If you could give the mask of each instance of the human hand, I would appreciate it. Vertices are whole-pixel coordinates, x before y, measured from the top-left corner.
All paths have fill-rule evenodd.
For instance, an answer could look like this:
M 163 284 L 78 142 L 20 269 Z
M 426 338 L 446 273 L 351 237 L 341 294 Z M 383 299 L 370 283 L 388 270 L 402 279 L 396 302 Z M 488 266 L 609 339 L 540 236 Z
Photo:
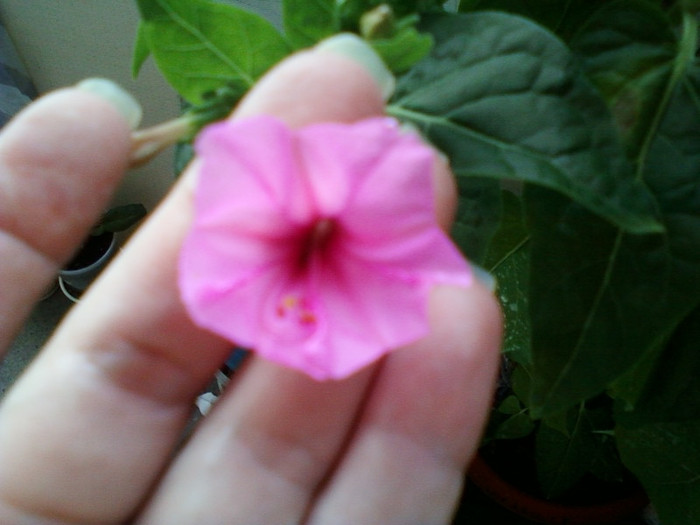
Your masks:
M 299 373 L 256 358 L 250 359 L 184 447 L 174 453 L 194 400 L 230 352 L 230 344 L 193 325 L 180 301 L 176 283 L 176 258 L 192 217 L 192 173 L 183 177 L 118 258 L 67 317 L 37 359 L 0 404 L 0 524 L 182 523 L 187 524 L 434 524 L 448 522 L 462 487 L 464 469 L 477 445 L 491 399 L 501 333 L 499 309 L 491 292 L 478 283 L 467 289 L 435 287 L 429 303 L 431 334 L 343 381 L 318 383 Z M 37 297 L 102 210 L 127 167 L 131 144 L 128 126 L 114 107 L 98 96 L 76 89 L 66 89 L 44 97 L 9 124 L 0 141 L 0 276 L 6 285 L 0 296 L 0 344 L 7 346 Z M 264 113 L 275 115 L 294 127 L 317 121 L 351 121 L 383 113 L 383 101 L 373 77 L 353 59 L 318 49 L 292 56 L 267 75 L 244 101 L 232 118 Z M 454 187 L 447 167 L 437 158 L 436 190 L 440 223 L 447 229 L 455 206 Z

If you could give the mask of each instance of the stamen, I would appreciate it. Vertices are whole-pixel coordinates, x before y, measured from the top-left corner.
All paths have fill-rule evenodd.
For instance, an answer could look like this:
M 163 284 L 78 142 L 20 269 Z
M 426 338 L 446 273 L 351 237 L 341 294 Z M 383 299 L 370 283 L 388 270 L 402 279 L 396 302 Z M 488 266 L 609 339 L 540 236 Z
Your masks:
M 315 314 L 308 306 L 304 299 L 294 295 L 287 295 L 280 300 L 275 309 L 275 312 L 278 318 L 287 318 L 291 317 L 291 321 L 307 326 L 313 325 L 317 322 L 317 318 Z

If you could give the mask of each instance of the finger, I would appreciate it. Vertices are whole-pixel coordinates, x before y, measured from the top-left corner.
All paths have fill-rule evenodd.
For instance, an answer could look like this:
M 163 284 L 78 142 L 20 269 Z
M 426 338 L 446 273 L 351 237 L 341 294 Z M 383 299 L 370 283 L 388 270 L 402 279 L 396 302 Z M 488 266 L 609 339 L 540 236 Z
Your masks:
M 230 523 L 263 524 L 300 522 L 320 485 L 328 475 L 344 446 L 363 404 L 376 369 L 371 367 L 344 381 L 319 384 L 296 372 L 281 369 L 270 363 L 254 360 L 220 402 L 169 471 L 139 523 Z M 329 117 L 308 110 L 311 106 L 318 111 L 319 105 L 304 103 L 307 95 L 315 100 L 318 95 L 306 88 L 300 101 L 285 99 L 296 111 L 286 118 L 289 124 L 298 125 Z M 276 94 L 285 84 L 266 85 L 262 82 L 258 97 L 248 99 L 236 116 L 268 112 L 266 100 L 279 98 Z M 440 161 L 443 189 L 439 193 L 442 225 L 447 226 L 455 197 L 446 164 Z M 334 104 L 324 111 L 337 120 L 346 118 Z M 480 385 L 491 384 L 493 375 L 487 372 Z M 480 430 L 481 418 L 473 424 L 475 435 Z M 344 67 L 337 72 L 348 78 L 348 69 Z M 309 67 L 322 69 L 314 58 Z M 478 320 L 474 329 L 480 331 Z M 382 107 L 373 107 L 375 113 Z
M 187 418 L 191 402 L 229 352 L 229 344 L 194 326 L 180 303 L 176 285 L 176 259 L 191 218 L 191 178 L 185 177 L 124 250 L 122 255 L 93 286 L 52 339 L 43 354 L 6 398 L 0 412 L 0 521 L 13 522 L 2 514 L 30 516 L 54 515 L 70 522 L 122 522 L 132 514 L 170 457 L 171 451 Z M 356 63 L 328 52 L 314 57 L 306 53 L 291 58 L 270 74 L 259 89 L 269 89 L 267 97 L 285 97 L 289 108 L 312 102 L 325 109 L 324 119 L 361 118 L 381 111 L 382 101 L 372 78 Z M 309 82 L 296 88 L 292 80 L 304 76 Z M 288 119 L 302 125 L 305 117 L 303 112 Z M 350 75 L 353 80 L 338 83 L 339 72 Z M 271 373 L 256 374 L 263 380 L 278 379 Z M 329 96 L 335 103 L 320 103 Z
M 465 469 L 478 443 L 491 400 L 498 361 L 501 332 L 500 314 L 497 302 L 489 290 L 476 284 L 469 289 L 438 287 L 431 297 L 431 336 L 389 356 L 379 374 L 355 434 L 333 476 L 318 498 L 309 520 L 310 524 L 338 524 L 373 523 L 411 525 L 447 524 L 461 491 Z
M 194 437 L 164 479 L 142 518 L 143 523 L 275 523 L 304 514 L 311 491 L 325 474 L 350 426 L 372 374 L 371 369 L 339 382 L 319 383 L 298 372 L 285 369 L 265 361 L 253 359 L 238 382 L 229 387 L 227 405 L 215 410 Z M 350 121 L 381 114 L 385 106 L 374 79 L 356 63 L 338 55 L 316 50 L 296 56 L 294 61 L 284 62 L 258 84 L 255 91 L 243 101 L 233 118 L 242 118 L 263 113 L 276 115 L 293 128 L 317 121 Z M 176 503 L 179 512 L 172 513 Z
M 0 137 L 0 280 L 3 284 L 0 290 L 0 354 L 8 346 L 32 306 L 105 207 L 113 190 L 125 172 L 127 153 L 129 149 L 129 128 L 122 115 L 105 99 L 79 89 L 66 89 L 41 98 L 10 122 Z
M 317 383 L 297 373 L 262 361 L 253 361 L 233 391 L 227 392 L 168 474 L 140 524 L 235 523 L 258 524 L 301 523 L 310 510 L 310 524 L 378 523 L 417 524 L 446 523 L 460 491 L 465 466 L 477 443 L 491 397 L 497 363 L 500 328 L 498 309 L 491 294 L 477 285 L 469 290 L 446 288 L 436 290 L 431 303 L 432 334 L 427 339 L 393 353 L 382 366 L 373 366 L 341 382 Z M 318 502 L 313 501 L 326 479 L 330 479 Z M 360 416 L 356 437 L 347 443 Z

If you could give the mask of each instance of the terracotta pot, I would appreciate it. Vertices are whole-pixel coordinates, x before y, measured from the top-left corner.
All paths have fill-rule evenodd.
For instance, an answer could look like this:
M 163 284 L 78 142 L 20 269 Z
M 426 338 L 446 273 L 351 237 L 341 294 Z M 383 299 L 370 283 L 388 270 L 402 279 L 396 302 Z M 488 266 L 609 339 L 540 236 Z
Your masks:
M 599 503 L 588 506 L 570 506 L 541 499 L 527 493 L 503 479 L 485 460 L 481 455 L 477 454 L 469 470 L 469 478 L 484 494 L 506 509 L 525 518 L 535 522 L 553 525 L 611 525 L 639 515 L 648 504 L 648 498 L 641 488 L 634 488 L 630 495 L 604 503 Z

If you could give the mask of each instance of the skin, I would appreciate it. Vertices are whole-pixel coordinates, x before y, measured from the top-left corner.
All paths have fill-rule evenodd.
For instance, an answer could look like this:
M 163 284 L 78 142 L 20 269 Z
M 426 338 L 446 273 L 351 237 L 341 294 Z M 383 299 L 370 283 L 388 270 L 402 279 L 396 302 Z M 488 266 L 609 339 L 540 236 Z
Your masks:
M 463 475 L 478 442 L 492 396 L 501 334 L 501 314 L 492 293 L 476 282 L 469 289 L 434 288 L 429 305 L 431 334 L 343 381 L 318 383 L 299 373 L 253 358 L 237 373 L 224 396 L 186 444 L 174 452 L 195 398 L 230 352 L 230 344 L 193 325 L 178 298 L 175 269 L 178 251 L 191 219 L 195 169 L 189 170 L 107 271 L 66 318 L 37 358 L 0 405 L 0 524 L 105 524 L 130 522 L 145 524 L 448 524 L 462 488 Z M 131 146 L 129 127 L 112 106 L 96 96 L 73 88 L 48 94 L 16 117 L 0 136 L 0 282 L 0 344 L 7 346 L 36 300 L 103 209 L 126 170 Z M 322 120 L 351 121 L 383 113 L 383 103 L 372 77 L 357 63 L 328 51 L 312 50 L 294 55 L 272 70 L 244 100 L 232 119 L 260 113 L 274 114 L 294 127 Z M 455 188 L 446 164 L 436 155 L 436 196 L 439 222 L 447 229 L 455 209 Z

